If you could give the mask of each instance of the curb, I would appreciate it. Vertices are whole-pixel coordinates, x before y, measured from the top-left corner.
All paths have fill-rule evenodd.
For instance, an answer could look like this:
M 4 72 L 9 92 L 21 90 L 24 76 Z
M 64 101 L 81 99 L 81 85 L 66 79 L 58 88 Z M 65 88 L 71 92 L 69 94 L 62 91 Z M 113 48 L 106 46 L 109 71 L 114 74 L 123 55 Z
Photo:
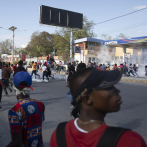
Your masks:
M 128 82 L 136 83 L 140 83 L 147 84 L 147 79 L 141 79 L 143 80 L 135 79 L 127 79 L 121 78 L 121 81 Z

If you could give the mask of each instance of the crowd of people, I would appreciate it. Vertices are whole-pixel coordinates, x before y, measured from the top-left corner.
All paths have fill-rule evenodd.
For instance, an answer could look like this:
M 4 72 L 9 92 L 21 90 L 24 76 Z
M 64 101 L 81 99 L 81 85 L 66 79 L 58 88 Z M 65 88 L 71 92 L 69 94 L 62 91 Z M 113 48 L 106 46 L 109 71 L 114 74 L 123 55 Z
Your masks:
M 104 64 L 97 64 L 94 62 L 95 63 L 90 62 L 86 64 L 86 67 L 98 67 L 103 70 L 106 71 L 104 70 L 108 70 L 108 71 L 116 69 L 122 67 L 124 68 L 124 71 L 123 76 L 130 77 L 139 77 L 138 72 L 138 70 L 142 70 L 142 72 L 146 73 L 143 75 L 147 76 L 147 65 L 145 65 L 144 69 L 139 66 L 141 65 L 129 63 L 127 64 L 126 62 L 122 63 L 119 65 L 115 64 L 117 63 L 110 65 L 110 63 Z M 76 69 L 79 63 L 80 62 L 75 62 L 75 61 L 71 63 L 69 61 L 67 64 L 69 68 L 72 64 L 75 68 Z
M 120 91 L 114 85 L 119 82 L 123 73 L 128 75 L 133 74 L 134 66 L 130 65 L 129 67 L 125 64 L 120 64 L 118 67 L 116 63 L 113 67 L 115 69 L 110 71 L 110 65 L 106 66 L 103 64 L 96 66 L 96 64 L 90 64 L 86 65 L 85 63 L 74 64 L 77 62 L 72 63 L 68 63 L 68 74 L 66 87 L 69 87 L 66 95 L 70 101 L 72 110 L 71 111 L 71 115 L 75 118 L 68 122 L 60 123 L 54 131 L 50 139 L 50 147 L 94 147 L 99 146 L 112 147 L 146 147 L 146 144 L 143 138 L 137 133 L 129 129 L 108 126 L 105 121 L 106 114 L 113 112 L 118 112 L 122 103 L 120 95 L 119 96 Z M 45 119 L 45 107 L 44 103 L 31 98 L 30 91 L 33 90 L 32 85 L 32 78 L 33 74 L 39 77 L 36 71 L 40 68 L 37 66 L 41 66 L 43 73 L 43 80 L 45 75 L 48 80 L 49 73 L 47 68 L 50 68 L 50 62 L 48 61 L 44 62 L 42 66 L 36 62 L 32 62 L 32 71 L 31 76 L 27 71 L 27 67 L 23 66 L 23 61 L 20 60 L 17 67 L 0 62 L 0 102 L 2 97 L 2 89 L 5 87 L 9 89 L 11 93 L 13 88 L 9 86 L 11 83 L 16 94 L 17 102 L 8 112 L 8 118 L 9 122 L 12 141 L 8 143 L 7 147 L 22 147 L 22 145 L 25 147 L 44 147 L 43 141 L 42 128 L 43 122 Z M 13 83 L 9 80 L 12 72 L 13 74 Z M 6 88 L 4 91 L 7 97 L 8 95 Z M 62 65 L 60 61 L 60 67 L 62 71 Z

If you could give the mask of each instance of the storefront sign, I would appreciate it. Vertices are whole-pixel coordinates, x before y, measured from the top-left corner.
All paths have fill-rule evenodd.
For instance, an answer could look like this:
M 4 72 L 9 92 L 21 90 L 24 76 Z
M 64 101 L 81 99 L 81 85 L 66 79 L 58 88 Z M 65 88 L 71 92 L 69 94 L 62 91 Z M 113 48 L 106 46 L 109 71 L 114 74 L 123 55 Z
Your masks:
M 109 45 L 118 44 L 117 41 L 108 41 L 110 42 L 105 42 L 105 45 Z
M 104 41 L 103 44 L 104 45 L 108 45 L 121 44 L 134 43 L 143 42 L 147 42 L 147 36 L 142 36 L 144 37 L 139 37 L 124 39 L 112 40 L 108 41 Z
M 94 54 L 94 50 L 89 50 L 88 53 L 90 54 Z

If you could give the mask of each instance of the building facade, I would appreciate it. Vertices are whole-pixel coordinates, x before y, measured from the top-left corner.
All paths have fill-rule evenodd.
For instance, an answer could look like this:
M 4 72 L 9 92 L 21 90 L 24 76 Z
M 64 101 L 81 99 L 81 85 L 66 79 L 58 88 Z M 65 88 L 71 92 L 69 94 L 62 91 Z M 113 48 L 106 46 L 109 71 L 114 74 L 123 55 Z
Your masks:
M 96 64 L 104 62 L 103 63 L 107 62 L 105 63 L 110 63 L 111 61 L 114 57 L 115 53 L 114 48 L 110 46 L 111 47 L 104 47 L 103 44 L 103 40 L 92 38 L 81 38 L 83 39 L 74 40 L 73 43 L 73 49 L 76 45 L 77 46 L 81 47 L 81 53 L 75 53 L 74 56 L 74 60 L 77 61 L 81 62 L 81 61 L 85 63 L 93 62 L 93 63 L 95 62 Z
M 73 47 L 78 46 L 82 47 L 81 48 L 81 53 L 75 53 L 74 56 L 74 60 L 79 62 L 81 61 L 85 63 L 92 62 L 96 62 L 97 64 L 102 63 L 107 64 L 105 63 L 110 63 L 114 64 L 115 63 L 120 64 L 124 62 L 137 64 L 135 63 L 143 64 L 147 64 L 147 36 L 142 36 L 144 37 L 139 37 L 126 39 L 110 40 L 106 41 L 98 39 L 90 38 L 84 38 L 76 40 L 73 41 Z

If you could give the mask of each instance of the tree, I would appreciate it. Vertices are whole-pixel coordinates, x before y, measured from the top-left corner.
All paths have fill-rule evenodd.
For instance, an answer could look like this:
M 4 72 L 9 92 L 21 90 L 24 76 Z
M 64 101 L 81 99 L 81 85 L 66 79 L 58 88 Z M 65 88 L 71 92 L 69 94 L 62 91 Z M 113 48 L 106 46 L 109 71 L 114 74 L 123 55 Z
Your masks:
M 101 38 L 105 40 L 112 40 L 112 37 L 107 34 L 101 34 Z
M 44 32 L 46 31 L 42 32 L 37 31 L 33 33 L 31 37 L 31 40 L 25 49 L 25 50 L 28 54 L 29 55 L 32 57 L 37 57 L 45 55 L 45 56 L 53 51 L 53 35 L 48 33 L 49 32 Z
M 125 35 L 126 34 L 120 33 L 120 34 L 113 38 L 114 37 L 107 35 L 109 34 L 101 34 L 101 38 L 105 40 L 114 40 L 119 39 L 130 38 Z
M 86 37 L 90 37 L 90 38 L 98 36 L 93 32 L 93 31 L 95 23 L 93 21 L 89 21 L 87 17 L 85 15 L 83 18 L 83 29 L 77 29 L 79 30 L 75 29 L 73 31 L 73 37 L 76 39 L 78 39 Z
M 11 40 L 7 39 L 4 41 L 0 42 L 0 46 L 1 54 L 11 54 L 10 47 L 12 44 L 11 45 Z
M 118 39 L 122 39 L 129 38 L 129 37 L 122 33 L 119 34 L 119 36 L 118 34 L 116 38 Z

